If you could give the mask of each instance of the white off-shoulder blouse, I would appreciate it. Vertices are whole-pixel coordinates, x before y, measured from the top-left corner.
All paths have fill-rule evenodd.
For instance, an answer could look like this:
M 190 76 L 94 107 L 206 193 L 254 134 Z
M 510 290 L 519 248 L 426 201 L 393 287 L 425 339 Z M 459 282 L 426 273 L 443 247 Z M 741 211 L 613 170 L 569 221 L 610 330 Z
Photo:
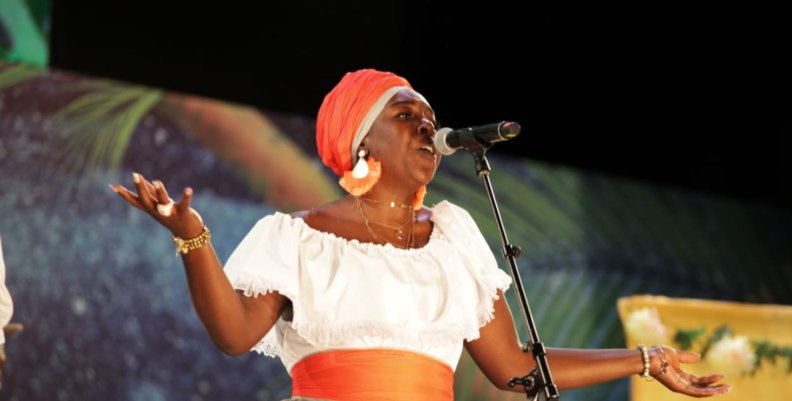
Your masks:
M 433 230 L 427 244 L 422 248 L 406 249 L 345 239 L 310 227 L 301 219 L 278 213 L 260 219 L 231 255 L 224 269 L 234 288 L 251 297 L 275 290 L 292 301 L 293 317 L 290 322 L 282 319 L 251 349 L 270 356 L 279 356 L 288 371 L 303 357 L 325 350 L 385 348 L 412 351 L 438 359 L 455 369 L 461 354 L 464 341 L 479 338 L 479 329 L 493 318 L 493 303 L 500 291 L 511 285 L 511 277 L 498 268 L 494 255 L 468 212 L 444 200 L 432 209 Z

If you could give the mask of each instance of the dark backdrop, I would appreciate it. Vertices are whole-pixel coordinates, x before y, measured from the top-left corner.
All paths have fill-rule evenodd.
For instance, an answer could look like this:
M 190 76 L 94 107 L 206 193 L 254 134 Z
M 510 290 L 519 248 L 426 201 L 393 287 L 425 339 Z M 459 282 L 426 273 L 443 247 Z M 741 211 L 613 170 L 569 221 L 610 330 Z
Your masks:
M 404 76 L 431 101 L 442 123 L 453 128 L 515 119 L 525 127 L 517 141 L 499 145 L 496 151 L 761 202 L 785 206 L 792 204 L 787 175 L 790 171 L 789 75 L 783 42 L 791 30 L 774 17 L 779 11 L 717 8 L 583 8 L 567 6 L 508 6 L 486 1 L 467 8 L 402 1 L 282 2 L 253 7 L 228 2 L 190 3 L 163 6 L 162 2 L 141 1 L 120 5 L 64 1 L 55 2 L 51 42 L 51 66 L 239 102 L 277 111 L 314 115 L 323 96 L 346 71 L 364 67 L 392 70 Z

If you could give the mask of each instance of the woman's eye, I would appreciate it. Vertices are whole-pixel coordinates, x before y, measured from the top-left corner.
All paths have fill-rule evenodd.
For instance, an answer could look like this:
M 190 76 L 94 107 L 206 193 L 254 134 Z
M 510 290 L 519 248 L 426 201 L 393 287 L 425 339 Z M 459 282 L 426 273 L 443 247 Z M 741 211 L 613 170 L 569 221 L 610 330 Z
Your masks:
M 407 119 L 411 118 L 412 114 L 409 112 L 402 112 L 404 113 L 400 113 L 396 116 L 402 119 Z

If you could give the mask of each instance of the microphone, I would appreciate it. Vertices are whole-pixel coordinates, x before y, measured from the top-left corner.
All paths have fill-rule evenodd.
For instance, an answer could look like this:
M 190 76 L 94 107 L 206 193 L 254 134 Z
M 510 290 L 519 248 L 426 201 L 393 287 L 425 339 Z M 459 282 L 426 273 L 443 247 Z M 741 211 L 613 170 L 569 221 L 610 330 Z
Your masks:
M 463 128 L 455 130 L 446 127 L 438 130 L 434 138 L 434 143 L 435 149 L 443 155 L 450 155 L 461 149 L 472 151 L 490 147 L 494 143 L 508 140 L 517 136 L 520 131 L 520 126 L 517 122 L 502 121 L 502 122 L 474 127 Z

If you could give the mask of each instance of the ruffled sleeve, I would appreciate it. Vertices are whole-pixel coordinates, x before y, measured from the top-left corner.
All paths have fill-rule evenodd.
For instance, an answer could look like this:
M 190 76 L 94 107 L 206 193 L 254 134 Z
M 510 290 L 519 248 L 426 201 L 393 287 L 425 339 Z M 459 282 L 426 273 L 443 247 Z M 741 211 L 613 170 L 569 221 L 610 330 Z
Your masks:
M 276 213 L 259 220 L 233 252 L 226 263 L 224 270 L 234 289 L 243 291 L 245 296 L 256 296 L 276 291 L 293 301 L 298 298 L 298 265 L 299 227 L 295 227 L 295 221 L 283 213 Z M 274 327 L 251 350 L 270 356 L 279 356 L 282 340 Z M 281 320 L 277 324 L 284 324 Z
M 499 268 L 495 257 L 481 232 L 473 219 L 466 210 L 447 201 L 442 201 L 433 208 L 433 220 L 440 231 L 455 247 L 462 256 L 465 266 L 476 283 L 477 293 L 476 311 L 479 328 L 491 321 L 494 315 L 494 301 L 498 299 L 498 291 L 506 291 L 512 282 L 512 278 Z M 465 340 L 471 341 L 479 338 L 479 329 L 466 333 Z

